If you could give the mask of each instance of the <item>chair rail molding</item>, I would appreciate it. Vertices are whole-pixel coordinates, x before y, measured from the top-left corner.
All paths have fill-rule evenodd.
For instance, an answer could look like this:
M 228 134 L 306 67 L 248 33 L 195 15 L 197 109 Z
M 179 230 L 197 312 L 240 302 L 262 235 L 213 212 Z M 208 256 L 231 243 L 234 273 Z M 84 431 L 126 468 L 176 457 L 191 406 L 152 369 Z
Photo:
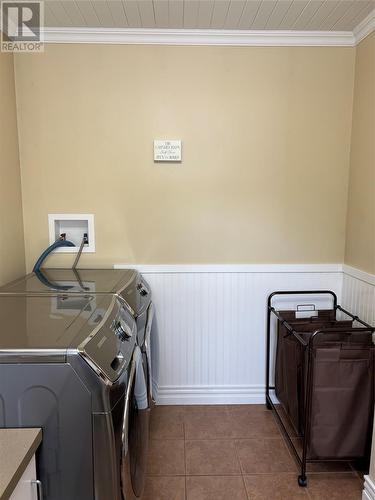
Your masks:
M 243 273 L 247 274 L 256 273 L 299 273 L 303 272 L 312 273 L 341 273 L 343 269 L 342 264 L 330 263 L 326 264 L 114 264 L 114 269 L 126 269 L 133 268 L 142 273 L 151 274 L 159 274 L 170 273 L 174 274 L 189 273 Z

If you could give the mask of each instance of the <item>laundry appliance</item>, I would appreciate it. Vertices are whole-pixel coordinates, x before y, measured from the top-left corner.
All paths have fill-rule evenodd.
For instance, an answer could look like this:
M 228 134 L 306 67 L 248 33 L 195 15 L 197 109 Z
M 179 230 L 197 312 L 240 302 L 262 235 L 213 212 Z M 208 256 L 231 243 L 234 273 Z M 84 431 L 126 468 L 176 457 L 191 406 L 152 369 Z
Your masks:
M 114 294 L 41 294 L 0 295 L 0 426 L 6 428 L 29 427 L 42 427 L 43 439 L 37 454 L 37 473 L 41 481 L 45 500 L 133 500 L 141 495 L 144 482 L 148 444 L 149 412 L 147 393 L 147 383 L 142 365 L 141 351 L 137 344 L 136 322 L 121 298 Z
M 137 326 L 137 332 L 138 344 L 141 350 L 144 369 L 148 382 L 148 391 L 150 402 L 153 403 L 152 396 L 153 392 L 151 362 L 151 334 L 154 309 L 151 297 L 151 290 L 145 279 L 135 269 L 59 269 L 47 268 L 29 274 L 0 288 L 0 294 L 6 293 L 19 294 L 51 294 L 62 293 L 72 295 L 85 293 L 94 294 L 116 294 L 125 301 L 126 306 L 135 319 Z

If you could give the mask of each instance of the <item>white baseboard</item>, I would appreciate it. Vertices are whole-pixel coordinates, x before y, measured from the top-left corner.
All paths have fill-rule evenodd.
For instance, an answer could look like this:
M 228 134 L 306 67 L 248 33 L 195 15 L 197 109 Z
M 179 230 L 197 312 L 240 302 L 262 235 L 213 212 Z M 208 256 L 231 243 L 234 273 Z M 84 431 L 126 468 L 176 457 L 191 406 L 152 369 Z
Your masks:
M 156 400 L 158 405 L 183 405 L 206 404 L 265 404 L 265 387 L 255 385 L 251 386 L 247 385 L 240 385 L 238 386 L 169 386 L 159 387 Z
M 375 485 L 374 483 L 368 475 L 364 475 L 364 488 L 362 494 L 362 500 L 375 500 Z

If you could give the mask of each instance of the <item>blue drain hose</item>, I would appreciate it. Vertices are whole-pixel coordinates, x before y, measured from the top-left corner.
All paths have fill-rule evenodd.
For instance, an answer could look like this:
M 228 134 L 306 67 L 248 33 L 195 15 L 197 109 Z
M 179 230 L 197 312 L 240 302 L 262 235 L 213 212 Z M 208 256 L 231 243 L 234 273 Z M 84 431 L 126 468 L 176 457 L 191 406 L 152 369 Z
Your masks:
M 58 239 L 45 250 L 44 251 L 40 256 L 36 262 L 33 269 L 33 272 L 38 273 L 43 262 L 49 254 L 55 250 L 56 248 L 63 247 L 73 247 L 76 245 L 70 241 L 63 239 Z
M 34 271 L 36 276 L 42 284 L 49 288 L 53 290 L 58 290 L 67 291 L 73 288 L 74 288 L 74 286 L 62 285 L 57 284 L 59 283 L 51 282 L 46 276 L 41 269 L 39 269 Z

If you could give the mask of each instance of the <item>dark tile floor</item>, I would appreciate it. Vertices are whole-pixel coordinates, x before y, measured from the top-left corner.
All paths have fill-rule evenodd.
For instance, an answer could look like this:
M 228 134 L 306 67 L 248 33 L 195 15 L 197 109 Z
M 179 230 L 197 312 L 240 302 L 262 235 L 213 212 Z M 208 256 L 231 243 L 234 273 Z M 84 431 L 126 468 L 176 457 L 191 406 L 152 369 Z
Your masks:
M 142 500 L 290 500 L 299 499 L 336 500 L 360 500 L 363 486 L 362 476 L 348 464 L 316 464 L 310 467 L 308 488 L 300 488 L 297 484 L 298 468 L 283 439 L 272 413 L 262 405 L 239 406 L 157 406 L 153 412 L 151 427 L 151 441 L 146 486 Z

